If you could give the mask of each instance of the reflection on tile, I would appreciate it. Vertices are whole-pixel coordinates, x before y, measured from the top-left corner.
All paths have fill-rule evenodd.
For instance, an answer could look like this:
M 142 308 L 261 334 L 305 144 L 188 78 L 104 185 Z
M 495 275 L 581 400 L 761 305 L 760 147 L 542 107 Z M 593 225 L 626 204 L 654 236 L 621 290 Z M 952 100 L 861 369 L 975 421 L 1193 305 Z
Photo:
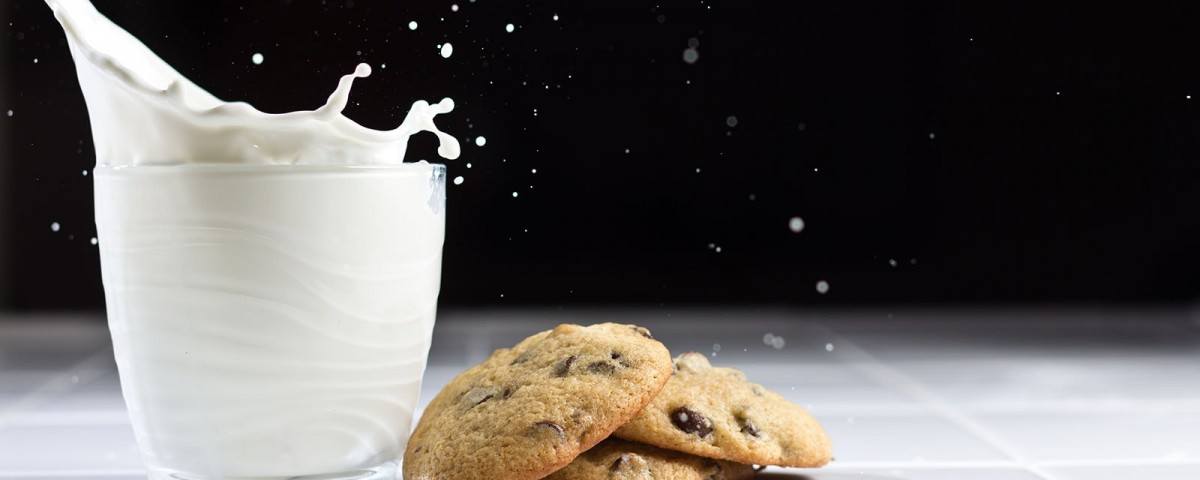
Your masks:
M 832 467 L 825 469 L 786 469 L 770 468 L 757 476 L 754 480 L 966 480 L 1040 480 L 1040 477 L 1028 471 L 1015 468 L 939 468 L 871 469 L 844 469 Z
M 131 428 L 128 424 L 114 425 L 21 426 L 15 425 L 0 429 L 0 472 L 6 470 L 55 472 L 60 471 L 113 469 L 117 470 L 140 469 L 141 463 Z
M 1007 459 L 1003 454 L 956 425 L 940 417 L 928 415 L 839 415 L 829 416 L 818 414 L 818 419 L 825 428 L 833 443 L 834 457 L 840 462 L 874 461 L 879 462 L 968 461 L 1002 461 Z
M 1132 480 L 1141 479 L 1164 480 L 1193 480 L 1200 479 L 1200 463 L 1186 465 L 1156 465 L 1122 466 L 1063 467 L 1046 469 L 1058 480 Z
M 1079 461 L 1120 459 L 1153 460 L 1200 460 L 1200 435 L 1200 413 L 1145 414 L 1130 411 L 1122 414 L 1100 413 L 1066 413 L 982 414 L 975 417 L 979 422 L 1005 440 L 1026 458 L 1036 461 Z

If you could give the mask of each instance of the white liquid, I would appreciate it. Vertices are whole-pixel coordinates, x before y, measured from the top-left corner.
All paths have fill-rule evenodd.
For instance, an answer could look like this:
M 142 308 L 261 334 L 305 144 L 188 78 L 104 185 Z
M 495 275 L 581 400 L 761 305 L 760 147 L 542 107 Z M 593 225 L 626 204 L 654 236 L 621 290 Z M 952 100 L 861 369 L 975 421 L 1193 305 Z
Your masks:
M 444 227 L 442 180 L 431 184 L 435 166 L 421 163 L 384 167 L 259 167 L 202 165 L 95 169 L 96 212 L 109 321 L 123 390 L 144 459 L 152 474 L 182 473 L 203 478 L 283 477 L 348 471 L 399 459 L 407 440 L 434 324 Z
M 414 102 L 405 120 L 394 130 L 382 131 L 366 128 L 342 115 L 354 79 L 369 76 L 371 68 L 360 63 L 351 75 L 344 75 L 324 105 L 315 110 L 273 114 L 261 112 L 245 102 L 223 102 L 188 80 L 156 56 L 146 46 L 96 11 L 86 0 L 47 0 L 65 31 L 88 108 L 99 165 L 117 166 L 198 163 L 234 163 L 280 165 L 366 165 L 397 164 L 403 161 L 409 136 L 422 131 L 434 132 L 441 143 L 437 153 L 450 160 L 458 157 L 461 148 L 455 138 L 438 130 L 433 121 L 435 115 L 453 110 L 453 101 L 448 98 L 432 105 L 424 101 Z
M 365 63 L 343 78 L 322 108 L 270 115 L 243 103 L 223 102 L 189 81 L 83 0 L 47 0 L 65 31 L 88 108 L 97 155 L 94 179 L 98 236 L 109 321 L 124 395 L 149 473 L 154 478 L 272 478 L 344 473 L 399 460 L 407 440 L 434 323 L 444 231 L 444 168 L 423 162 L 402 164 L 409 135 L 425 130 L 439 137 L 439 155 L 452 159 L 459 155 L 458 141 L 435 128 L 433 116 L 453 110 L 453 101 L 415 102 L 401 126 L 389 131 L 370 130 L 341 115 L 354 79 L 371 74 Z

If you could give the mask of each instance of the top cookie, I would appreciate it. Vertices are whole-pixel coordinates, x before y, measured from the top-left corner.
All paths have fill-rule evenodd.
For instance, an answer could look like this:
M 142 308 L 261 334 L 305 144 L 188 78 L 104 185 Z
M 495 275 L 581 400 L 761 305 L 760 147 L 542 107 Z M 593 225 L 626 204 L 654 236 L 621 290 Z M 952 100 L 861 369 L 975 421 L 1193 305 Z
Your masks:
M 429 404 L 408 443 L 403 464 L 404 477 L 408 480 L 538 479 L 570 463 L 577 455 L 598 443 L 650 402 L 671 375 L 672 364 L 668 350 L 643 327 L 608 323 L 590 326 L 564 325 L 529 337 L 511 349 L 496 350 L 487 360 L 455 377 Z
M 566 467 L 548 476 L 545 480 L 652 480 L 659 479 L 682 480 L 741 480 L 753 478 L 755 474 L 753 466 L 721 460 L 710 459 L 610 437 L 578 457 Z
M 616 436 L 668 449 L 748 464 L 811 467 L 821 466 L 829 461 L 831 454 L 830 444 L 822 428 L 803 408 L 758 385 L 750 383 L 740 371 L 726 368 L 713 368 L 702 353 L 686 353 L 676 358 L 674 374 L 662 392 L 634 419 L 617 430 Z

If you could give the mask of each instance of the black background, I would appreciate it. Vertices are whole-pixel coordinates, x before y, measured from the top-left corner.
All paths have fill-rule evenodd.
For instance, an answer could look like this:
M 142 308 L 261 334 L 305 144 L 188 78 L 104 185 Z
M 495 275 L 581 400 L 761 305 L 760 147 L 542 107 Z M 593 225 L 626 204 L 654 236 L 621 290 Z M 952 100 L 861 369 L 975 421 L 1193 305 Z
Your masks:
M 1175 302 L 1193 299 L 1200 262 L 1199 204 L 1200 13 L 1192 5 L 1083 5 L 875 2 L 516 2 L 491 0 L 439 2 L 317 1 L 206 2 L 96 1 L 98 8 L 203 87 L 224 99 L 245 100 L 268 112 L 315 108 L 357 61 L 370 62 L 376 73 L 356 84 L 348 116 L 374 128 L 393 128 L 414 99 L 455 98 L 458 108 L 438 124 L 464 141 L 463 158 L 448 162 L 451 177 L 464 175 L 464 185 L 450 186 L 442 305 L 740 303 L 851 305 L 910 303 Z M 102 307 L 89 178 L 80 174 L 93 163 L 89 125 L 64 36 L 41 0 L 4 0 L 3 92 L 1 115 L 4 305 L 17 310 Z M 427 134 L 410 142 L 409 159 L 434 159 L 435 139 Z M 699 59 L 688 65 L 682 55 L 694 37 Z M 440 57 L 436 46 L 447 40 L 455 47 L 450 59 Z M 787 229 L 793 215 L 807 224 L 799 235 Z M 831 286 L 823 296 L 813 286 L 821 279 Z

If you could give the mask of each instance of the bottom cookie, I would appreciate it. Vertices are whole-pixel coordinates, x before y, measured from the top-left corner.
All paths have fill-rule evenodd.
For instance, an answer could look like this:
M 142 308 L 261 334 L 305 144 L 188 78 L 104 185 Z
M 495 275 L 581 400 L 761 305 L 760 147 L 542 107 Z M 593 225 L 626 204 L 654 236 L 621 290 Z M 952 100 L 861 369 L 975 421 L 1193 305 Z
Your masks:
M 646 480 L 661 479 L 684 480 L 739 480 L 752 478 L 756 472 L 752 466 L 721 460 L 715 460 L 610 437 L 577 457 L 569 465 L 545 478 L 545 480 Z

